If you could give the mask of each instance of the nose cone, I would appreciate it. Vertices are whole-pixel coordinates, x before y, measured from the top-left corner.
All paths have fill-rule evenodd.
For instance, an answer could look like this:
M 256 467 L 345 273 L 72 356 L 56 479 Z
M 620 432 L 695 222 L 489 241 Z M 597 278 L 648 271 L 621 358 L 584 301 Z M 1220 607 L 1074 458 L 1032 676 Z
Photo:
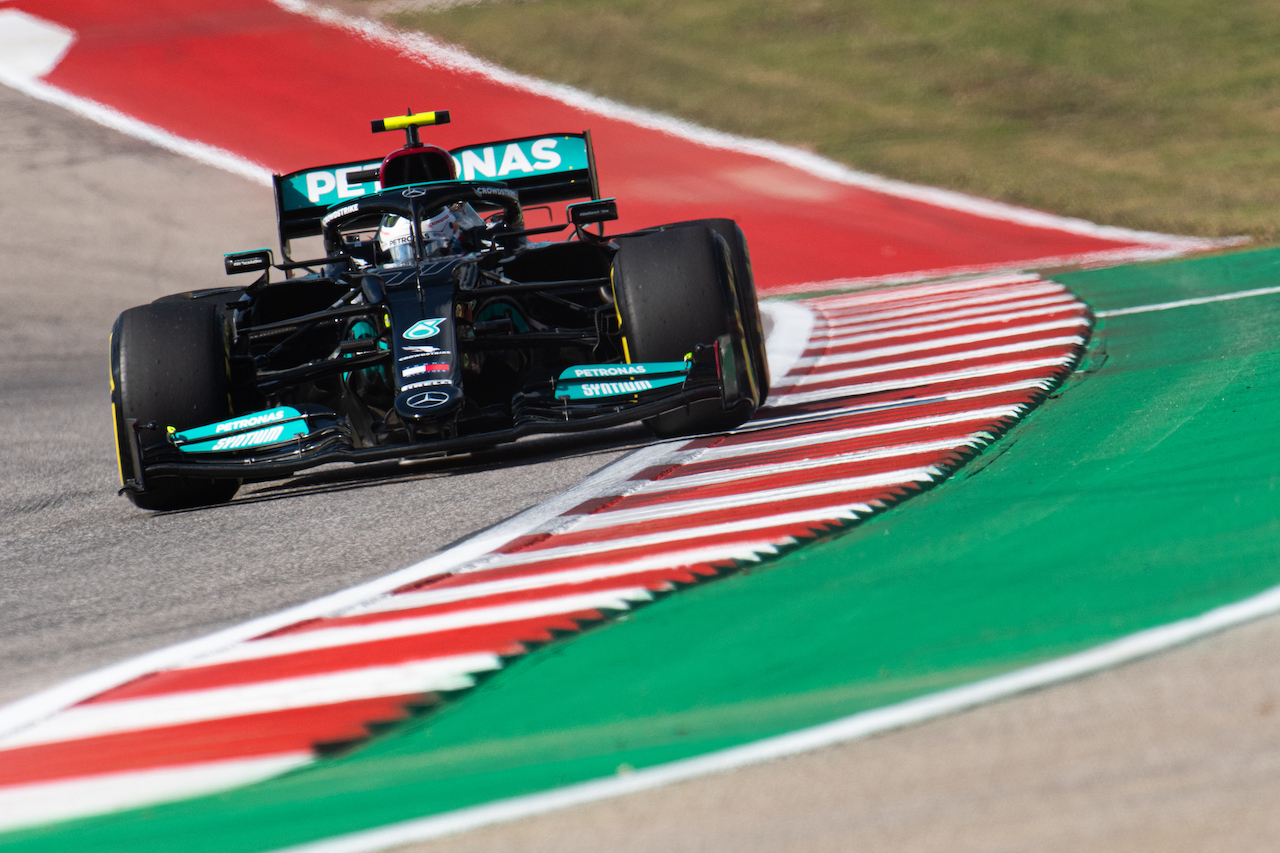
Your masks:
M 413 388 L 403 391 L 396 397 L 394 405 L 397 412 L 404 420 L 421 424 L 442 420 L 455 414 L 463 400 L 462 391 L 455 384 L 442 384 L 425 387 Z

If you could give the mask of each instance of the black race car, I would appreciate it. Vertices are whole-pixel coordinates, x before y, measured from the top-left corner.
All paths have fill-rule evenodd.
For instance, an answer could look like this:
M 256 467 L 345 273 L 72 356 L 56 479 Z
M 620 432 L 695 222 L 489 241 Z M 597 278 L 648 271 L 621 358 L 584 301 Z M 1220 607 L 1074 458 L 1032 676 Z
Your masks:
M 227 273 L 260 273 L 249 285 L 187 292 L 130 309 L 117 318 L 111 336 L 111 390 L 123 493 L 145 510 L 166 510 L 228 501 L 245 480 L 275 479 L 325 463 L 409 458 L 474 450 L 530 434 L 582 431 L 641 420 L 659 437 L 732 429 L 748 419 L 766 397 L 770 380 L 746 239 L 731 219 L 699 220 L 606 236 L 604 223 L 618 217 L 614 199 L 600 199 L 590 133 L 559 133 L 446 150 L 420 141 L 418 127 L 448 122 L 447 111 L 375 120 L 373 131 L 404 130 L 407 143 L 381 161 L 334 164 L 274 177 L 282 262 L 267 249 L 225 255 Z M 528 228 L 524 213 L 532 207 L 582 199 L 566 207 L 565 223 Z M 322 236 L 324 258 L 292 260 L 292 242 Z M 566 240 L 539 242 L 555 232 L 568 233 Z

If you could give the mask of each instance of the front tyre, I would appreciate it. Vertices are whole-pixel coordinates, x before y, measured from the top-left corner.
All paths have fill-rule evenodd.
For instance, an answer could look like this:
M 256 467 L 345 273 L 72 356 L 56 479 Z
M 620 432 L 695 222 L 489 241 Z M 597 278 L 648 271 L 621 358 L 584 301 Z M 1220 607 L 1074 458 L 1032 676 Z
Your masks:
M 228 331 L 225 320 L 214 304 L 204 301 L 163 301 L 126 310 L 117 320 L 111 334 L 112 403 L 122 484 L 137 479 L 127 423 L 130 418 L 141 424 L 156 423 L 163 429 L 171 426 L 180 431 L 226 419 L 232 414 L 229 393 Z M 230 500 L 240 486 L 238 480 L 185 477 L 146 478 L 146 491 L 126 491 L 135 506 L 149 510 L 172 510 L 220 503 Z M 151 433 L 155 438 L 143 438 L 143 445 L 162 438 L 164 433 Z
M 687 227 L 617 239 L 620 249 L 614 260 L 614 289 L 627 356 L 631 362 L 680 361 L 699 344 L 714 344 L 725 334 L 732 336 L 738 349 L 744 348 L 743 322 L 738 309 L 727 243 L 713 231 L 703 227 Z M 734 429 L 750 417 L 759 401 L 749 397 L 735 401 L 728 409 L 719 399 L 703 400 L 644 421 L 651 431 L 662 438 Z
M 752 265 L 744 233 L 734 220 L 721 218 L 685 221 L 662 226 L 663 230 L 700 227 L 708 228 L 720 235 L 728 245 L 735 288 L 747 343 L 747 350 L 753 364 L 753 371 L 760 387 L 760 403 L 767 397 L 770 380 L 762 318 L 759 306 Z

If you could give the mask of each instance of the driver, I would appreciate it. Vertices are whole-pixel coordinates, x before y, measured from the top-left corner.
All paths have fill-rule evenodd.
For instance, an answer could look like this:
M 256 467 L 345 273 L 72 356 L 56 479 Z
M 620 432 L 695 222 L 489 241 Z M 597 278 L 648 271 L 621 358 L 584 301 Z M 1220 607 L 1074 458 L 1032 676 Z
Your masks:
M 421 221 L 421 230 L 424 242 L 423 258 L 435 258 L 478 249 L 479 237 L 485 230 L 485 222 L 467 202 L 460 202 L 441 209 L 434 215 Z M 381 249 L 390 253 L 393 265 L 413 263 L 412 230 L 409 219 L 396 215 L 385 215 L 382 220 L 378 232 L 378 244 Z

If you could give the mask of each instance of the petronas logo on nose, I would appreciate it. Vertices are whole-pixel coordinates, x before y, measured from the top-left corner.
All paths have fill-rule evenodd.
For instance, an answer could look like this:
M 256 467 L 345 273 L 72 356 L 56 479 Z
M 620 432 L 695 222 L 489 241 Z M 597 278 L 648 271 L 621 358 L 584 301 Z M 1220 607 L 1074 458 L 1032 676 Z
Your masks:
M 436 336 L 440 331 L 439 325 L 447 318 L 422 319 L 416 323 L 403 333 L 404 338 L 412 340 L 420 340 L 430 338 Z

